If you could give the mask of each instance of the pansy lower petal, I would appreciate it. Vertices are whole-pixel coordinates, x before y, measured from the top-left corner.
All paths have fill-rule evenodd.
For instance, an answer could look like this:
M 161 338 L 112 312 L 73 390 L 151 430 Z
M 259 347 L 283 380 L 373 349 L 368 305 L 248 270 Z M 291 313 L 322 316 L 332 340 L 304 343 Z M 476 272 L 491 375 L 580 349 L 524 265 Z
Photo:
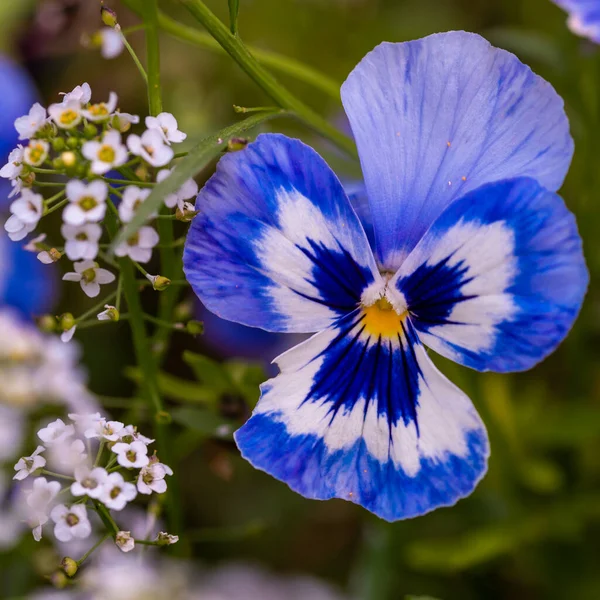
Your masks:
M 521 176 L 533 177 L 551 191 L 560 188 L 574 152 L 562 101 L 550 84 L 537 76 L 511 53 L 493 47 L 479 35 L 462 32 L 448 32 L 405 43 L 379 45 L 361 61 L 342 86 L 342 97 L 358 147 L 373 217 L 378 248 L 378 259 L 388 269 L 396 269 L 435 219 L 451 201 L 486 183 Z
M 199 215 L 192 221 L 184 253 L 184 271 L 195 292 L 207 307 L 222 318 L 272 331 L 314 332 L 326 327 L 341 315 L 351 311 L 359 304 L 361 291 L 379 276 L 365 233 L 337 178 L 319 155 L 301 142 L 281 135 L 265 135 L 260 136 L 244 150 L 226 155 L 220 162 L 214 175 L 199 194 L 196 205 Z
M 408 321 L 404 321 L 396 337 L 375 336 L 368 333 L 364 315 L 358 310 L 276 359 L 282 373 L 262 386 L 262 396 L 251 418 L 234 436 L 243 456 L 256 467 L 287 483 L 296 492 L 313 499 L 341 498 L 361 505 L 384 519 L 391 521 L 417 516 L 438 507 L 451 505 L 471 492 L 486 470 L 488 447 L 485 429 L 470 400 L 436 370 Z
M 570 329 L 579 311 L 588 283 L 588 275 L 575 220 L 559 196 L 542 188 L 533 179 L 521 178 L 486 185 L 456 201 L 439 217 L 402 266 L 391 282 L 401 294 L 423 342 L 446 357 L 478 370 L 511 371 L 528 369 L 555 349 Z

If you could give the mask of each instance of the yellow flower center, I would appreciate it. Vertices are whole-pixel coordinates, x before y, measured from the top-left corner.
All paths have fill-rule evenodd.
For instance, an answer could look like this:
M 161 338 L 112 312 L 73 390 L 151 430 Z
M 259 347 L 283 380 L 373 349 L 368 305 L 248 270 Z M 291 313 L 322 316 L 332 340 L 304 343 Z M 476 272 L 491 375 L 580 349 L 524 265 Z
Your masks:
M 389 301 L 385 298 L 381 298 L 372 305 L 363 308 L 365 332 L 375 337 L 379 337 L 396 338 L 398 334 L 402 332 L 402 324 L 407 314 L 406 310 L 401 314 L 397 312 Z
M 96 199 L 92 196 L 85 196 L 80 199 L 78 203 L 82 210 L 87 211 L 91 210 L 96 207 L 98 203 L 97 203 Z
M 137 232 L 127 240 L 128 245 L 131 246 L 137 246 L 139 242 L 139 233 Z
M 38 143 L 39 144 L 31 144 L 29 147 L 29 154 L 30 162 L 36 164 L 41 162 L 44 157 L 45 149 L 43 145 Z
M 83 279 L 88 283 L 90 283 L 94 281 L 96 277 L 96 273 L 94 268 L 88 268 L 81 273 Z
M 97 158 L 102 162 L 111 163 L 115 160 L 115 150 L 109 145 L 102 145 L 97 154 Z
M 79 114 L 75 111 L 71 109 L 67 109 L 61 113 L 59 120 L 62 125 L 69 126 L 74 124 L 79 118 Z
M 104 103 L 101 103 L 90 106 L 89 111 L 90 114 L 96 117 L 101 117 L 108 116 L 109 112 L 106 105 Z

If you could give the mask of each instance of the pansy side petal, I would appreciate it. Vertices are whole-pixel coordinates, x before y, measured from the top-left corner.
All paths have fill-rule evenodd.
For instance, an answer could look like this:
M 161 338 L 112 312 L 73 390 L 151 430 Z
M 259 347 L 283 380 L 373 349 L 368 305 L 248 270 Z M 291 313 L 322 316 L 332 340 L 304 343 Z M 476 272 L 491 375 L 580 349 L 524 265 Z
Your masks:
M 314 332 L 326 327 L 341 315 L 352 311 L 360 301 L 361 291 L 379 276 L 365 233 L 336 176 L 316 152 L 301 142 L 281 135 L 263 134 L 244 150 L 226 155 L 219 163 L 216 173 L 199 194 L 196 205 L 199 215 L 192 221 L 184 252 L 184 271 L 196 294 L 208 308 L 222 318 L 271 331 L 292 332 Z
M 358 310 L 276 359 L 282 373 L 262 386 L 262 396 L 251 418 L 234 436 L 243 457 L 254 466 L 287 483 L 295 491 L 311 499 L 341 498 L 361 505 L 385 520 L 391 521 L 418 516 L 438 507 L 451 505 L 471 492 L 486 471 L 488 444 L 485 428 L 469 399 L 436 370 L 407 319 L 396 337 L 377 337 L 367 333 L 362 313 Z
M 595 0 L 553 0 L 555 4 L 567 11 L 568 15 L 567 25 L 571 31 L 577 35 L 588 38 L 596 43 L 600 43 L 600 4 Z
M 575 220 L 559 196 L 542 188 L 532 179 L 520 178 L 486 185 L 456 201 L 439 217 L 390 282 L 400 292 L 423 342 L 446 357 L 478 370 L 511 371 L 528 369 L 553 351 L 566 335 L 578 314 L 588 283 L 588 275 Z
M 551 86 L 510 53 L 493 47 L 479 35 L 462 32 L 448 32 L 405 43 L 379 45 L 361 61 L 342 86 L 342 97 L 358 147 L 373 218 L 378 248 L 378 258 L 385 268 L 395 270 L 437 217 L 453 200 L 486 183 L 521 176 L 533 177 L 550 190 L 558 190 L 565 176 L 574 150 L 562 101 Z

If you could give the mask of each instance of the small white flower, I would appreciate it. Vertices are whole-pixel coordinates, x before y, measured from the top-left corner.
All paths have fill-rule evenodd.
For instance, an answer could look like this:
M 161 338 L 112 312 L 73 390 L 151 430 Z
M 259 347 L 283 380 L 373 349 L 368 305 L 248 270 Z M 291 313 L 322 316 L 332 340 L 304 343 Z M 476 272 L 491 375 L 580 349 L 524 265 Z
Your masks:
M 145 263 L 149 261 L 152 255 L 152 248 L 157 245 L 159 241 L 159 237 L 156 231 L 152 228 L 148 226 L 143 226 L 134 235 L 124 242 L 119 245 L 115 250 L 115 255 L 121 257 L 128 256 L 133 260 L 141 263 Z
M 112 450 L 117 456 L 117 460 L 120 465 L 127 468 L 140 468 L 148 465 L 149 461 L 147 454 L 148 450 L 146 445 L 143 442 L 137 441 L 130 443 L 126 443 L 120 442 L 113 445 Z
M 137 491 L 135 485 L 124 480 L 123 476 L 120 473 L 116 472 L 108 475 L 107 479 L 103 486 L 103 492 L 99 500 L 104 503 L 107 508 L 119 511 L 125 508 L 126 504 L 132 500 L 137 496 Z
M 63 343 L 67 343 L 70 342 L 73 337 L 77 327 L 76 325 L 75 325 L 70 328 L 66 330 L 61 333 L 60 338 Z
M 13 215 L 4 223 L 4 228 L 7 232 L 9 238 L 13 241 L 20 241 L 36 228 L 37 224 L 36 223 L 30 224 L 22 222 L 19 218 Z
M 188 179 L 177 192 L 167 195 L 164 200 L 165 205 L 169 208 L 173 208 L 176 206 L 183 211 L 184 209 L 185 200 L 195 197 L 198 193 L 198 184 L 192 179 Z M 171 174 L 172 170 L 164 169 L 157 173 L 157 182 L 161 182 Z
M 9 209 L 12 214 L 19 219 L 22 223 L 36 226 L 43 214 L 43 197 L 39 194 L 35 194 L 29 189 L 24 189 L 20 197 L 11 204 Z
M 81 466 L 76 468 L 74 473 L 76 481 L 71 486 L 71 492 L 73 496 L 87 496 L 95 499 L 99 499 L 103 493 L 103 487 L 107 480 L 108 474 L 104 468 L 98 467 L 91 469 L 85 466 Z
M 43 477 L 38 477 L 33 482 L 32 489 L 26 492 L 27 516 L 28 525 L 33 529 L 33 536 L 36 541 L 40 541 L 42 534 L 42 527 L 48 520 L 48 516 L 47 511 L 49 506 L 60 491 L 61 487 L 59 483 L 55 481 L 48 481 Z
M 178 125 L 177 121 L 173 115 L 164 111 L 156 117 L 148 116 L 145 120 L 146 127 L 149 129 L 154 129 L 160 132 L 165 142 L 179 143 L 185 140 L 188 135 L 178 130 Z
M 85 445 L 83 441 L 79 439 L 69 441 L 64 440 L 59 443 L 53 444 L 50 449 L 50 460 L 53 465 L 58 465 L 62 468 L 71 471 L 78 467 L 87 460 L 87 455 Z
M 83 83 L 83 84 L 74 88 L 71 92 L 67 93 L 61 93 L 63 96 L 62 104 L 66 104 L 72 101 L 77 101 L 80 105 L 84 105 L 90 102 L 92 93 L 90 87 L 88 83 Z
M 116 421 L 107 421 L 103 418 L 94 423 L 93 426 L 86 430 L 84 434 L 86 438 L 91 439 L 98 438 L 102 438 L 109 441 L 116 441 L 120 439 L 120 435 L 124 427 L 123 423 Z
M 135 545 L 134 539 L 131 535 L 131 531 L 119 531 L 115 537 L 115 543 L 120 550 L 125 553 L 129 552 L 134 549 Z
M 82 504 L 75 504 L 69 507 L 61 503 L 52 509 L 50 516 L 55 523 L 54 534 L 57 539 L 62 542 L 68 542 L 75 538 L 80 539 L 86 539 L 91 533 L 91 525 L 88 518 L 86 507 Z
M 85 143 L 82 147 L 82 152 L 85 158 L 91 161 L 91 169 L 94 174 L 103 175 L 111 169 L 122 165 L 127 161 L 128 155 L 127 150 L 121 140 L 121 134 L 115 130 L 111 130 L 104 133 L 101 141 L 90 141 Z
M 127 443 L 131 443 L 134 441 L 138 441 L 148 445 L 156 441 L 143 435 L 138 432 L 136 427 L 132 425 L 127 425 L 121 432 L 120 441 Z
M 23 246 L 23 249 L 29 252 L 38 252 L 44 248 L 43 243 L 47 236 L 44 232 L 38 236 L 30 240 L 27 244 Z
M 94 413 L 80 414 L 73 413 L 69 413 L 68 416 L 75 424 L 78 431 L 82 433 L 91 428 L 94 427 L 97 422 L 104 420 L 104 419 L 98 411 Z
M 79 282 L 84 293 L 90 298 L 98 296 L 100 292 L 100 285 L 109 284 L 115 280 L 115 275 L 107 270 L 99 267 L 98 263 L 88 260 L 78 262 L 74 263 L 75 272 L 66 273 L 62 279 L 65 281 Z
M 173 151 L 165 142 L 162 132 L 156 129 L 147 129 L 141 137 L 132 133 L 127 139 L 127 145 L 132 154 L 139 156 L 152 166 L 157 167 L 161 167 L 167 165 L 172 159 L 174 155 Z
M 47 122 L 47 116 L 46 109 L 38 103 L 35 103 L 32 107 L 27 115 L 17 118 L 14 124 L 15 128 L 19 134 L 19 140 L 31 139 Z
M 162 545 L 171 545 L 176 543 L 179 541 L 179 537 L 177 535 L 173 535 L 166 532 L 159 532 L 155 541 Z
M 48 111 L 50 117 L 59 128 L 64 129 L 71 129 L 80 124 L 83 118 L 81 104 L 77 99 L 73 99 L 66 102 L 64 100 L 60 103 L 56 103 L 49 106 Z
M 23 480 L 37 470 L 43 468 L 46 464 L 46 459 L 39 454 L 45 451 L 45 446 L 38 446 L 31 456 L 25 457 L 21 457 L 14 467 L 14 470 L 18 472 L 13 477 L 14 480 Z
M 61 233 L 65 240 L 65 252 L 68 258 L 73 261 L 82 259 L 89 260 L 93 260 L 98 255 L 98 243 L 102 234 L 102 228 L 97 223 L 90 223 L 76 226 L 66 223 L 61 226 Z
M 149 188 L 141 189 L 136 186 L 128 186 L 123 193 L 123 197 L 118 209 L 120 220 L 125 223 L 131 221 L 138 207 L 147 199 L 151 192 Z
M 48 425 L 37 432 L 38 437 L 48 446 L 62 442 L 75 433 L 74 426 L 65 424 L 60 418 L 55 421 L 48 424 Z
M 111 122 L 111 126 L 116 129 L 122 133 L 126 132 L 130 129 L 132 124 L 138 124 L 140 120 L 139 116 L 128 113 L 124 113 L 117 111 L 113 116 L 113 118 Z
M 119 312 L 115 306 L 109 305 L 104 305 L 105 310 L 97 314 L 97 319 L 101 321 L 119 321 L 120 316 Z
M 161 463 L 151 463 L 147 466 L 142 468 L 137 481 L 137 488 L 140 493 L 148 495 L 154 492 L 161 494 L 167 491 L 167 484 L 165 480 L 165 475 L 173 475 L 172 469 L 166 465 Z
M 66 186 L 66 193 L 69 204 L 63 211 L 63 219 L 67 224 L 77 226 L 82 225 L 86 222 L 99 222 L 104 218 L 106 210 L 106 201 L 108 194 L 108 188 L 105 182 L 98 180 L 87 184 L 79 180 L 70 180 Z
M 29 144 L 24 151 L 24 162 L 29 165 L 37 167 L 42 165 L 48 157 L 49 149 L 49 143 L 44 140 L 31 140 Z
M 110 92 L 108 102 L 103 102 L 91 105 L 89 108 L 82 110 L 83 116 L 90 121 L 95 122 L 100 122 L 107 121 L 112 115 L 117 107 L 118 99 L 116 92 Z
M 16 148 L 11 151 L 8 158 L 8 162 L 0 169 L 0 177 L 11 180 L 11 181 L 17 179 L 22 172 L 24 159 L 24 150 L 23 146 L 19 144 Z
M 99 31 L 98 34 L 100 38 L 101 48 L 101 54 L 104 59 L 113 59 L 120 55 L 125 47 L 122 33 L 114 28 L 107 27 Z
M 60 252 L 55 249 L 51 249 L 50 251 L 45 250 L 41 251 L 37 254 L 37 259 L 44 264 L 51 264 L 58 261 L 63 256 Z
M 119 531 L 115 537 L 115 543 L 121 552 L 131 552 L 135 547 L 135 541 L 131 535 L 131 531 Z

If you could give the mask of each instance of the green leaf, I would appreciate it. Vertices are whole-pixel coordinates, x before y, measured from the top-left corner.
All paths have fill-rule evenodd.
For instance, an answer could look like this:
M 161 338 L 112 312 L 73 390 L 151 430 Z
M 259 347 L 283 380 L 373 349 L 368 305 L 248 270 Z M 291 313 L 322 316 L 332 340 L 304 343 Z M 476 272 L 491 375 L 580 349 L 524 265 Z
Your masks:
M 210 437 L 229 438 L 235 428 L 230 421 L 210 410 L 205 408 L 189 407 L 182 407 L 170 411 L 173 421 L 205 437 Z
M 158 212 L 166 196 L 177 191 L 186 181 L 193 177 L 225 149 L 230 138 L 239 136 L 243 133 L 272 118 L 290 113 L 284 110 L 274 109 L 253 115 L 220 131 L 213 135 L 206 137 L 179 162 L 170 176 L 154 187 L 152 192 L 137 210 L 134 217 L 119 233 L 111 246 L 111 253 L 121 243 L 128 239 L 145 223 L 152 213 Z
M 233 383 L 223 365 L 209 357 L 184 350 L 183 357 L 184 362 L 192 368 L 197 379 L 217 394 L 233 389 Z
M 230 29 L 233 35 L 237 35 L 238 29 L 237 24 L 239 8 L 239 0 L 229 0 L 230 27 Z

